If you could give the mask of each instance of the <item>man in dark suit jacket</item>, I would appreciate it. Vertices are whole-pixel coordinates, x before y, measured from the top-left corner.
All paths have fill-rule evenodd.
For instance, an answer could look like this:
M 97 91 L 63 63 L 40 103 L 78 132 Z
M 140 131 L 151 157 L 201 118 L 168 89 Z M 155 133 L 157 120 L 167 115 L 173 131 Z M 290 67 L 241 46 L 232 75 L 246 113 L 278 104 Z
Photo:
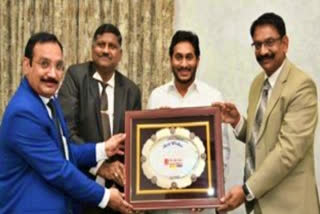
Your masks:
M 62 109 L 54 96 L 64 73 L 62 46 L 54 35 L 46 33 L 39 33 L 32 36 L 27 43 L 23 65 L 24 77 L 18 89 L 9 103 L 4 114 L 0 132 L 0 213 L 32 213 L 61 214 L 72 213 L 71 200 L 86 202 L 102 208 L 109 206 L 113 208 L 119 208 L 121 212 L 130 212 L 131 206 L 123 198 L 120 192 L 115 188 L 105 189 L 86 177 L 77 167 L 91 167 L 99 161 L 117 154 L 124 154 L 120 149 L 120 142 L 124 140 L 125 135 L 121 134 L 114 136 L 107 141 L 99 144 L 88 143 L 80 146 L 73 143 L 70 138 L 66 123 L 63 117 Z
M 100 142 L 104 140 L 103 125 L 100 106 L 101 102 L 100 98 L 103 90 L 103 84 L 107 84 L 106 92 L 108 99 L 108 112 L 111 133 L 115 134 L 124 131 L 124 118 L 126 110 L 137 110 L 141 109 L 141 98 L 140 91 L 134 83 L 115 69 L 121 59 L 122 53 L 121 45 L 122 39 L 118 28 L 110 24 L 102 24 L 96 31 L 93 38 L 92 51 L 92 61 L 80 64 L 70 66 L 65 76 L 65 79 L 59 92 L 59 98 L 71 132 L 71 136 L 74 141 L 81 143 L 88 141 Z M 97 181 L 100 179 L 100 183 L 109 187 L 116 185 L 120 190 L 124 182 L 124 171 L 123 158 L 118 156 L 102 164 L 98 164 L 95 169 L 90 169 L 91 174 L 103 175 L 109 179 L 107 181 L 101 180 L 98 176 Z M 90 208 L 85 208 L 85 213 L 104 213 L 97 210 L 94 211 Z M 107 213 L 113 213 L 109 209 Z

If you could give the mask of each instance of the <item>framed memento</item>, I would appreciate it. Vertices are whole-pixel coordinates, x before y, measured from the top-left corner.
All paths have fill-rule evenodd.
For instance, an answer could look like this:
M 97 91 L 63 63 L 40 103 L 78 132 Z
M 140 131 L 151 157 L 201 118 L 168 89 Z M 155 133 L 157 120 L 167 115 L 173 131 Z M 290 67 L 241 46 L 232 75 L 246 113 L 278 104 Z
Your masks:
M 218 199 L 224 195 L 224 179 L 222 149 L 221 126 L 221 121 L 219 109 L 212 107 L 198 107 L 194 108 L 165 109 L 136 111 L 126 111 L 125 126 L 126 137 L 125 148 L 126 182 L 125 189 L 125 197 L 128 202 L 132 204 L 135 210 L 169 209 L 184 208 L 210 208 L 219 206 L 220 203 Z

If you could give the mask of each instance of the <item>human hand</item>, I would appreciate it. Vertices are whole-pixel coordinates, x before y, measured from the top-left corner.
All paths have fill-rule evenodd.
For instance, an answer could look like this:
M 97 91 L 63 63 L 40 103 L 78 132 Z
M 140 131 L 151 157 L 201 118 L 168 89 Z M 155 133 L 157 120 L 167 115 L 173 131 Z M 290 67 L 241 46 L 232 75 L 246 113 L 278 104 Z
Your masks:
M 222 120 L 224 123 L 228 123 L 231 124 L 231 125 L 234 129 L 238 123 L 240 119 L 240 114 L 237 109 L 235 105 L 234 104 L 225 102 L 226 103 L 217 102 L 212 104 L 212 107 L 216 107 L 220 109 Z
M 109 207 L 115 210 L 118 210 L 119 212 L 127 214 L 127 213 L 131 213 L 133 212 L 133 208 L 131 204 L 124 200 L 124 194 L 120 192 L 115 188 L 110 188 L 110 198 L 108 204 Z
M 124 153 L 123 149 L 124 149 L 123 141 L 125 140 L 126 136 L 126 134 L 120 133 L 115 135 L 114 135 L 106 141 L 105 142 L 105 151 L 107 155 L 109 158 L 114 155 L 118 154 L 119 155 L 123 155 Z
M 205 209 L 201 208 L 192 208 L 191 210 L 191 214 L 199 214 Z
M 146 212 L 145 211 L 135 210 L 134 209 L 133 214 L 146 214 Z
M 119 161 L 115 161 L 113 162 L 104 162 L 100 167 L 97 173 L 100 176 L 106 179 L 115 181 L 118 184 L 122 186 L 124 186 L 125 182 L 125 175 L 124 168 L 124 164 Z
M 241 185 L 237 185 L 233 187 L 232 187 L 228 193 L 223 197 L 220 200 L 222 204 L 217 210 L 220 211 L 224 212 L 225 211 L 229 211 L 234 209 L 241 205 L 245 200 L 245 195 L 243 191 L 243 189 Z

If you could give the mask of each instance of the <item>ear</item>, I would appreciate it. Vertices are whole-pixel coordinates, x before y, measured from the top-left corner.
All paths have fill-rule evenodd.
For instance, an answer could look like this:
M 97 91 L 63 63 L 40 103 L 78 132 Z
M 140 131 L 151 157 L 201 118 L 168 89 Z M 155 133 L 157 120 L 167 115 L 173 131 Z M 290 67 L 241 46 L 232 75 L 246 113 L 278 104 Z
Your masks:
M 289 40 L 286 34 L 282 39 L 282 44 L 284 52 L 287 53 L 289 44 Z
M 30 66 L 31 68 L 30 63 L 30 59 L 26 57 L 23 58 L 22 67 L 22 71 L 24 75 L 27 75 L 30 71 Z

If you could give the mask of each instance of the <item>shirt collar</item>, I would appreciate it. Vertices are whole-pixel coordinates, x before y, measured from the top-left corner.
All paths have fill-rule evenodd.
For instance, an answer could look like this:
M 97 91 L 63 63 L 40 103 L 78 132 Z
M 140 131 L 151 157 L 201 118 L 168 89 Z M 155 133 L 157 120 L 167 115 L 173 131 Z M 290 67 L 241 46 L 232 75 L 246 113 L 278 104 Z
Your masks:
M 270 83 L 272 89 L 276 83 L 277 80 L 281 72 L 286 60 L 284 60 L 280 67 L 269 77 L 265 74 L 265 79 L 269 78 L 268 79 L 269 84 Z
M 189 86 L 188 91 L 187 93 L 192 90 L 200 90 L 199 84 L 196 78 L 193 83 Z M 168 91 L 176 90 L 177 91 L 176 87 L 174 83 L 174 79 L 172 79 L 168 84 Z
M 115 82 L 115 73 L 114 71 L 111 77 L 108 81 L 107 83 L 109 88 L 109 85 L 111 88 L 114 88 Z M 103 82 L 101 75 L 97 72 L 95 72 L 93 76 L 93 80 L 94 79 L 98 81 Z
M 49 98 L 45 97 L 39 95 L 40 98 L 45 105 L 47 105 L 49 103 L 50 99 L 54 98 L 53 97 L 53 96 Z

